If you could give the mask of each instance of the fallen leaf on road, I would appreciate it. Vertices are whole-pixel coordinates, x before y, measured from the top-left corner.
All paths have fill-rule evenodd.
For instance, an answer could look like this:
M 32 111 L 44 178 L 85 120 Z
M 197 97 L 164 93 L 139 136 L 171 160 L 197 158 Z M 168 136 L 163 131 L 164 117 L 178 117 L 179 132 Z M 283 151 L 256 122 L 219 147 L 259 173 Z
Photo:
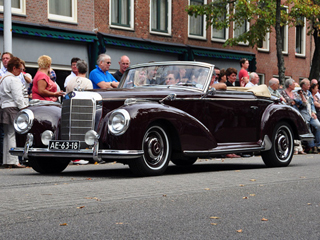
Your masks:
M 119 222 L 115 224 L 119 225 L 122 225 L 124 223 L 122 222 Z
M 268 221 L 268 219 L 264 218 L 262 218 L 261 221 Z
M 308 205 L 311 205 L 311 203 L 308 203 Z
M 254 182 L 255 181 L 257 180 L 255 179 L 250 179 L 250 181 Z
M 243 197 L 243 199 L 248 199 L 248 197 Z
M 163 194 L 163 197 L 167 197 L 167 195 L 165 194 Z
M 87 178 L 87 180 L 92 180 L 92 178 Z
M 67 226 L 67 223 L 61 223 L 60 226 Z
M 211 225 L 217 225 L 217 223 L 211 223 Z
M 205 190 L 210 190 L 210 188 L 205 188 Z
M 219 219 L 219 217 L 213 216 L 211 217 L 209 218 L 211 219 Z
M 301 176 L 300 178 L 305 179 L 306 177 L 305 176 Z
M 238 233 L 242 233 L 243 231 L 244 230 L 241 229 L 237 230 Z
M 88 197 L 85 199 L 93 199 L 97 201 L 101 201 L 101 199 L 99 199 L 96 197 Z
M 243 184 L 238 185 L 241 187 L 242 187 L 246 186 Z
M 250 194 L 250 196 L 255 196 L 255 194 Z
M 79 206 L 81 207 L 77 207 L 77 209 L 81 209 L 85 207 L 86 206 Z

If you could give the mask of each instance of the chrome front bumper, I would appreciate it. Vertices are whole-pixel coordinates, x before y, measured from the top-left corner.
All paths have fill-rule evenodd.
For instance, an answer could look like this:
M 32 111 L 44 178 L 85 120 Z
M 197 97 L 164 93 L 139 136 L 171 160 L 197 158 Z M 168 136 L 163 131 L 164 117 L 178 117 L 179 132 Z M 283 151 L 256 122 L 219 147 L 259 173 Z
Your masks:
M 99 142 L 96 140 L 92 148 L 92 149 L 68 150 L 53 150 L 46 148 L 32 148 L 33 140 L 33 135 L 28 132 L 26 142 L 24 148 L 20 147 L 13 148 L 9 150 L 10 154 L 17 156 L 21 156 L 23 159 L 27 159 L 30 157 L 60 157 L 74 159 L 74 158 L 87 159 L 92 159 L 95 161 L 99 161 L 103 159 L 132 159 L 140 157 L 144 154 L 142 150 L 111 150 L 113 149 L 105 150 L 99 150 Z
M 130 159 L 137 158 L 143 155 L 143 150 L 98 150 L 96 154 L 95 151 L 91 149 L 83 149 L 75 151 L 73 150 L 51 150 L 44 148 L 29 148 L 26 153 L 25 148 L 14 148 L 9 150 L 10 154 L 17 156 L 23 156 L 26 160 L 29 157 L 55 157 L 76 158 L 80 158 L 78 159 L 87 158 L 85 159 L 91 158 L 95 160 L 104 159 Z

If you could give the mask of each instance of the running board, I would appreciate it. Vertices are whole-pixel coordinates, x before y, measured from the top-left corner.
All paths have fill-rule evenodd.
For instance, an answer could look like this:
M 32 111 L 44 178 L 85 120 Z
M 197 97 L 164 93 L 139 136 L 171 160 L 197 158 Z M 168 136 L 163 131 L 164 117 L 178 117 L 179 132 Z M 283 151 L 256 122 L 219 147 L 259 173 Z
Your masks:
M 259 151 L 266 151 L 271 149 L 272 145 L 272 144 L 268 136 L 266 135 L 262 143 L 249 144 L 239 143 L 232 144 L 232 146 L 229 144 L 226 146 L 219 145 L 218 147 L 208 150 L 196 150 L 192 151 L 188 150 L 182 152 L 187 156 L 210 157 L 212 156 L 231 153 L 252 152 Z

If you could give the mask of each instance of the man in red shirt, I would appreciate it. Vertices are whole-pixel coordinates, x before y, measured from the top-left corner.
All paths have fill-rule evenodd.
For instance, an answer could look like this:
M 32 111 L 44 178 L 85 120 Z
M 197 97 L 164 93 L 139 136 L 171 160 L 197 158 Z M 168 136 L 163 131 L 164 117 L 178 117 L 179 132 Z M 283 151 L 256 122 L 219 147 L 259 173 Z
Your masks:
M 249 66 L 249 61 L 246 59 L 244 58 L 240 60 L 241 71 L 240 69 L 238 77 L 239 78 L 240 86 L 243 87 L 249 82 L 249 75 L 247 71 L 247 70 Z

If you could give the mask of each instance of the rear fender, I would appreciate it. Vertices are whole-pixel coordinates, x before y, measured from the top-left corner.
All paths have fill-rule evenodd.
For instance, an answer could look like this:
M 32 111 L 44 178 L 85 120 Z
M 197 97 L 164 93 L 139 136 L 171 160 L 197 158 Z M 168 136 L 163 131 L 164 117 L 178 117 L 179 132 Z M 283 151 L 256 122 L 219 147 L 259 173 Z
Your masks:
M 273 130 L 276 124 L 281 121 L 287 122 L 291 127 L 293 131 L 294 139 L 300 139 L 300 135 L 310 134 L 309 129 L 304 119 L 301 114 L 297 110 L 292 107 L 286 105 L 278 104 L 271 104 L 265 111 L 262 117 L 261 124 L 261 140 L 266 135 L 268 135 L 270 139 L 272 138 Z

